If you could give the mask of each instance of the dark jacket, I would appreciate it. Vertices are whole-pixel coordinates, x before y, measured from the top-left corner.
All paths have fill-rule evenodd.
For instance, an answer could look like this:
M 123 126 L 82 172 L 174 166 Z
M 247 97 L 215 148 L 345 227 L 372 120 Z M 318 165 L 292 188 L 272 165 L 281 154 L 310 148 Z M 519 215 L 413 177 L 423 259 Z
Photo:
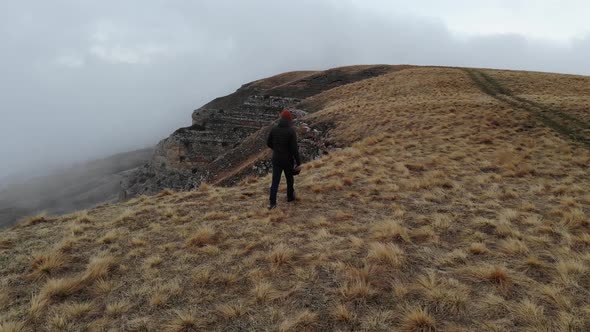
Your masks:
M 284 166 L 292 166 L 294 161 L 295 161 L 297 165 L 301 165 L 300 155 L 299 155 L 296 132 L 291 126 L 289 120 L 281 118 L 277 126 L 273 127 L 268 137 L 267 142 L 267 146 L 273 150 L 273 156 L 272 158 L 273 164 Z

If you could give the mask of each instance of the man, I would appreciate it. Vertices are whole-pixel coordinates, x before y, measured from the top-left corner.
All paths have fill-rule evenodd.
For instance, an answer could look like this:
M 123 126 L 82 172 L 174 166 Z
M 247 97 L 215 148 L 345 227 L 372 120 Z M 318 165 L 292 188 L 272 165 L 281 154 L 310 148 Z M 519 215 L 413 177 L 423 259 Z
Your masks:
M 269 209 L 274 209 L 277 203 L 276 198 L 279 185 L 282 173 L 285 173 L 287 184 L 287 194 L 288 202 L 292 202 L 295 200 L 294 187 L 294 176 L 295 169 L 298 169 L 301 164 L 297 141 L 296 132 L 291 126 L 292 118 L 291 112 L 286 109 L 280 113 L 280 119 L 278 125 L 273 127 L 268 137 L 267 142 L 268 147 L 273 150 L 272 162 L 273 166 L 272 184 L 270 190 L 270 202 Z

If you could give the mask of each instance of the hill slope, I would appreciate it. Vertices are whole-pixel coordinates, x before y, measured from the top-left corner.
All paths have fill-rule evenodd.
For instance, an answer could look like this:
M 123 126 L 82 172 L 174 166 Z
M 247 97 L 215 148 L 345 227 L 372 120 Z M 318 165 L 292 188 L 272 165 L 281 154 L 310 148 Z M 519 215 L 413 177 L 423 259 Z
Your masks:
M 300 115 L 306 112 L 298 109 L 302 100 L 330 89 L 409 67 L 407 66 L 373 65 L 334 68 L 323 71 L 305 71 L 284 73 L 245 84 L 233 93 L 213 100 L 192 112 L 192 125 L 177 130 L 168 137 L 159 142 L 149 163 L 129 175 L 122 185 L 127 197 L 154 194 L 164 189 L 189 190 L 199 186 L 203 182 L 232 184 L 250 173 L 267 173 L 269 166 L 263 152 L 267 150 L 265 139 L 279 112 L 288 107 Z M 322 134 L 320 130 L 300 121 L 296 126 L 301 138 L 301 154 L 304 161 L 314 159 L 319 153 L 320 147 L 318 141 Z
M 330 135 L 344 148 L 305 165 L 304 173 L 296 178 L 297 204 L 279 203 L 279 210 L 266 211 L 268 178 L 251 178 L 229 189 L 204 185 L 194 191 L 177 193 L 168 191 L 57 218 L 32 218 L 28 222 L 0 233 L 0 330 L 85 330 L 175 331 L 302 330 L 502 331 L 519 330 L 583 331 L 590 329 L 590 194 L 590 153 L 584 141 L 552 126 L 537 112 L 498 98 L 467 70 L 448 68 L 411 68 L 331 89 L 302 101 L 317 111 L 304 119 L 311 123 L 335 122 Z M 581 121 L 589 115 L 580 108 L 589 92 L 590 78 L 536 73 L 476 70 L 475 77 L 489 76 L 513 95 L 522 96 Z M 573 122 L 559 116 L 553 121 L 566 128 Z M 544 89 L 528 89 L 542 79 Z
M 121 180 L 125 178 L 125 174 L 147 162 L 154 150 L 150 148 L 122 153 L 105 158 L 84 163 L 61 170 L 45 176 L 36 177 L 21 183 L 9 185 L 0 189 L 0 228 L 15 224 L 21 217 L 33 215 L 42 211 L 52 214 L 61 214 L 92 207 L 98 204 L 117 201 L 121 190 L 120 185 Z

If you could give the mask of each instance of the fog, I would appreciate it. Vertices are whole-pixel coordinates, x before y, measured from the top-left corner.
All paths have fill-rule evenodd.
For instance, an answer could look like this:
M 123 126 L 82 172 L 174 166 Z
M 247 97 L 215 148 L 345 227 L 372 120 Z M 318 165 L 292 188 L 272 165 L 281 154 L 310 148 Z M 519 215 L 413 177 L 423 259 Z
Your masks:
M 0 65 L 0 184 L 18 176 L 43 173 L 48 170 L 75 162 L 153 145 L 179 127 L 189 125 L 191 111 L 215 97 L 230 93 L 244 83 L 288 70 L 321 69 L 350 64 L 403 64 L 469 66 L 545 71 L 590 75 L 590 28 L 580 13 L 589 13 L 590 6 L 581 1 L 481 1 L 476 3 L 489 10 L 477 10 L 471 1 L 448 1 L 444 7 L 437 1 L 289 1 L 255 0 L 251 1 L 205 0 L 143 1 L 27 0 L 0 2 L 0 39 L 2 46 Z M 558 2 L 561 15 L 549 15 Z

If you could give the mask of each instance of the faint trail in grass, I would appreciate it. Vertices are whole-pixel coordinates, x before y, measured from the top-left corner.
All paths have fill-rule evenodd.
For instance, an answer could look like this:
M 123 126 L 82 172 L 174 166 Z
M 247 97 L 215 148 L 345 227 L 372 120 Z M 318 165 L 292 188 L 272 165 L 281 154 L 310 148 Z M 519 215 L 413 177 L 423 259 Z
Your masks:
M 479 75 L 480 75 L 491 85 L 497 89 L 501 93 L 505 95 L 509 96 L 517 101 L 530 105 L 531 107 L 535 107 L 541 110 L 546 112 L 550 112 L 555 114 L 561 118 L 566 121 L 572 122 L 572 125 L 586 129 L 590 129 L 590 124 L 585 122 L 558 109 L 547 106 L 537 102 L 535 102 L 519 96 L 515 96 L 511 91 L 501 86 L 499 82 L 489 75 L 483 72 L 479 71 Z
M 580 142 L 590 147 L 590 124 L 585 122 L 558 109 L 541 104 L 513 94 L 513 92 L 503 86 L 496 80 L 490 76 L 479 70 L 465 68 L 464 70 L 483 92 L 502 102 L 507 103 L 516 108 L 530 112 L 538 118 L 547 126 L 576 142 Z

